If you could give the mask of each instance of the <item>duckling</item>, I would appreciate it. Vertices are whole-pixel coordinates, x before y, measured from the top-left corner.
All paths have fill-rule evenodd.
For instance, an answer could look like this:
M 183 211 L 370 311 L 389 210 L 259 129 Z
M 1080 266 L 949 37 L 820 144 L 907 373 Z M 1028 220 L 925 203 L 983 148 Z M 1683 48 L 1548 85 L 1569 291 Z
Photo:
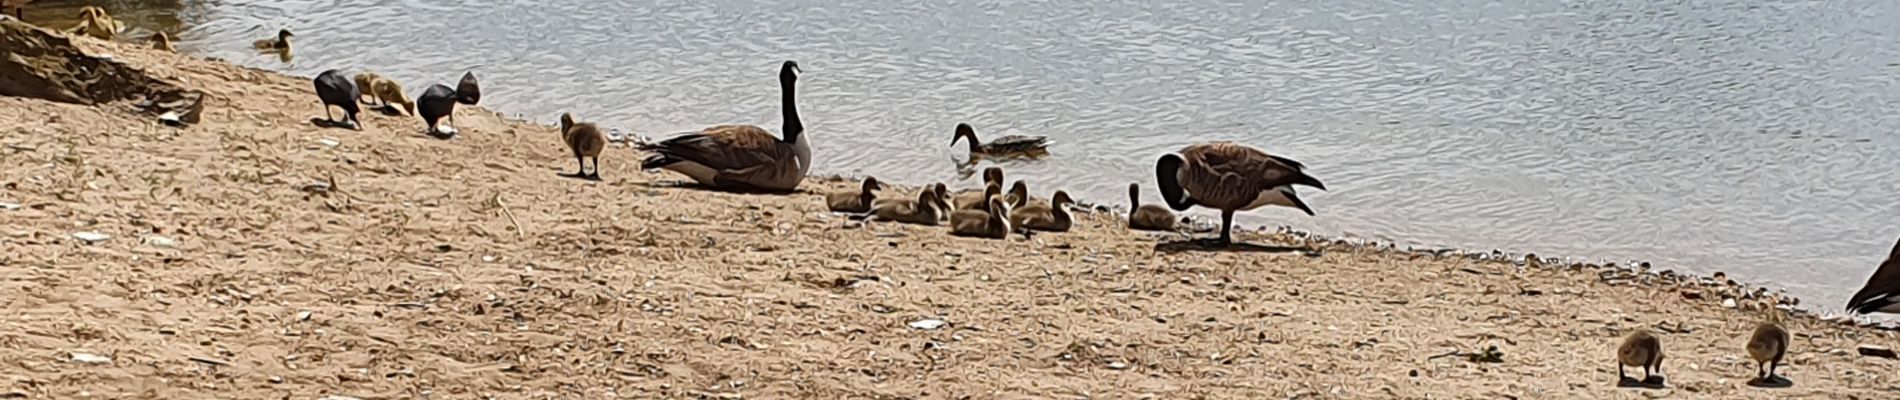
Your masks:
M 322 72 L 314 80 L 315 90 L 326 111 L 326 116 L 333 122 L 337 121 L 330 112 L 330 106 L 336 106 L 345 110 L 347 120 L 354 129 L 361 129 L 361 125 L 357 115 L 361 112 L 356 100 L 360 97 L 359 88 L 355 85 L 339 71 L 334 69 Z
M 1769 313 L 1766 320 L 1757 325 L 1745 347 L 1749 357 L 1758 363 L 1758 376 L 1752 383 L 1762 383 L 1773 382 L 1778 379 L 1775 373 L 1776 366 L 1781 362 L 1791 341 L 1791 334 L 1783 325 L 1785 318 L 1781 310 L 1773 305 L 1779 300 L 1774 298 L 1770 303 Z M 1762 365 L 1766 365 L 1765 371 Z
M 966 194 L 960 195 L 955 198 L 955 202 L 956 210 L 969 210 L 990 211 L 989 207 L 988 198 L 1002 194 L 1001 184 L 998 182 L 991 182 L 986 184 L 982 191 L 972 194 Z
M 382 101 L 385 106 L 392 104 L 398 105 L 401 110 L 408 115 L 415 115 L 415 102 L 408 99 L 401 85 L 387 78 L 376 76 L 372 81 L 369 89 L 373 97 Z
M 289 53 L 292 49 L 292 44 L 290 38 L 295 35 L 286 29 L 281 29 L 274 39 L 262 39 L 254 41 L 253 45 L 255 49 L 265 51 L 275 51 Z
M 991 184 L 1002 186 L 1004 179 L 1004 171 L 998 167 L 986 167 L 982 173 L 982 186 L 977 189 L 960 191 L 953 199 L 953 204 L 957 205 L 957 209 L 976 208 L 986 208 L 989 194 L 984 193 L 984 189 Z
M 1177 219 L 1166 207 L 1156 204 L 1140 204 L 1139 183 L 1130 183 L 1129 192 L 1131 203 L 1131 209 L 1128 218 L 1128 228 L 1138 230 L 1163 231 L 1174 231 Z
M 367 104 L 374 104 L 377 99 L 373 89 L 375 81 L 382 77 L 374 72 L 364 71 L 353 76 L 353 82 L 359 87 L 362 92 L 361 94 L 371 96 L 371 101 Z
M 956 128 L 951 146 L 966 137 L 969 139 L 969 152 L 972 157 L 989 156 L 1038 155 L 1047 154 L 1047 147 L 1050 143 L 1045 136 L 1034 136 L 1012 135 L 997 138 L 989 143 L 980 142 L 971 126 L 966 123 L 960 123 Z
M 920 191 L 915 199 L 905 199 L 897 201 L 876 202 L 871 210 L 852 219 L 861 219 L 870 218 L 874 220 L 882 220 L 934 226 L 940 223 L 940 216 L 946 208 L 942 196 L 936 192 L 934 187 Z
M 591 180 L 600 180 L 599 171 L 599 156 L 604 149 L 607 142 L 606 138 L 594 123 L 576 123 L 570 113 L 564 113 L 561 117 L 561 131 L 566 144 L 573 152 L 579 165 L 576 176 Z M 584 157 L 592 157 L 594 161 L 594 169 L 593 173 L 587 173 Z
M 875 191 L 883 189 L 875 177 L 866 177 L 860 186 L 859 190 L 836 192 L 827 194 L 827 203 L 830 211 L 838 212 L 861 213 L 869 211 L 877 199 Z M 925 190 L 934 190 L 927 187 Z
M 959 210 L 952 214 L 950 221 L 953 235 L 960 236 L 996 239 L 1005 239 L 1012 230 L 1010 219 L 1005 216 L 1010 214 L 1009 207 L 1005 199 L 1000 195 L 992 195 L 987 203 L 990 212 L 973 209 Z
M 1622 341 L 1617 351 L 1619 380 L 1628 379 L 1624 371 L 1624 366 L 1641 366 L 1645 373 L 1643 382 L 1651 382 L 1661 371 L 1661 365 L 1664 355 L 1663 350 L 1660 344 L 1660 339 L 1644 328 L 1631 333 Z
M 439 128 L 438 123 L 444 116 L 449 116 L 452 122 L 453 107 L 456 103 L 454 90 L 444 85 L 437 84 L 429 87 L 415 101 L 418 115 L 424 119 L 427 124 L 429 134 L 436 134 L 453 135 L 454 130 L 443 130 Z
M 167 34 L 163 32 L 155 32 L 150 38 L 153 49 L 176 53 L 176 50 Z
M 1066 232 L 1073 226 L 1073 219 L 1066 207 L 1075 202 L 1066 191 L 1058 190 L 1053 196 L 1050 204 L 1037 204 L 1017 208 L 1008 214 L 1010 222 L 1010 226 L 1042 231 L 1059 232 Z
M 1014 208 L 1019 208 L 1024 207 L 1030 204 L 1031 200 L 1025 181 L 1021 180 L 1016 180 L 1010 187 L 1005 196 L 1005 200 Z

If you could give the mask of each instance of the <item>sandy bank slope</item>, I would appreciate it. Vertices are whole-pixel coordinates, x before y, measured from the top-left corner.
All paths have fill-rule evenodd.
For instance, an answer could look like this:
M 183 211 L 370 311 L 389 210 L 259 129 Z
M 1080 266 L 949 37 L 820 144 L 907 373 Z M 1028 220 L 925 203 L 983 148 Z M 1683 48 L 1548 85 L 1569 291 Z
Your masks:
M 1685 300 L 1675 287 L 1603 283 L 1595 270 L 1520 270 L 1510 264 L 1366 251 L 1251 234 L 1244 239 L 1315 248 L 1320 254 L 1184 252 L 1118 229 L 1104 216 L 1085 217 L 1079 232 L 1000 242 L 949 237 L 943 229 L 876 224 L 862 228 L 825 213 L 817 196 L 732 195 L 647 185 L 679 178 L 635 171 L 636 154 L 623 146 L 608 149 L 601 184 L 556 177 L 574 167 L 552 128 L 502 119 L 483 110 L 460 110 L 461 137 L 447 142 L 424 137 L 419 119 L 369 115 L 364 132 L 314 128 L 307 120 L 322 115 L 308 80 L 78 38 L 80 46 L 206 93 L 203 122 L 183 129 L 161 127 L 123 102 L 88 106 L 0 96 L 0 201 L 23 205 L 0 216 L 0 398 L 131 398 L 313 398 L 331 394 L 368 398 L 541 398 L 576 392 L 586 397 L 839 398 L 1288 398 L 1530 398 L 1749 397 L 1894 398 L 1900 363 L 1853 354 L 1856 344 L 1900 345 L 1889 333 L 1798 318 L 1787 374 L 1797 386 L 1772 391 L 1741 386 L 1754 370 L 1740 347 L 1757 314 L 1723 308 L 1712 299 Z M 1615 388 L 1611 349 L 1621 332 L 1640 326 L 1663 327 L 1671 389 L 1642 392 Z M 1493 346 L 1504 354 L 1501 364 L 1432 356 Z M 949 322 L 933 331 L 906 326 L 925 317 Z M 88 245 L 70 235 L 95 231 L 111 238 Z M 842 189 L 846 182 L 813 182 L 808 190 Z M 176 241 L 170 248 L 147 242 L 154 235 Z M 811 127 L 822 152 L 824 127 Z

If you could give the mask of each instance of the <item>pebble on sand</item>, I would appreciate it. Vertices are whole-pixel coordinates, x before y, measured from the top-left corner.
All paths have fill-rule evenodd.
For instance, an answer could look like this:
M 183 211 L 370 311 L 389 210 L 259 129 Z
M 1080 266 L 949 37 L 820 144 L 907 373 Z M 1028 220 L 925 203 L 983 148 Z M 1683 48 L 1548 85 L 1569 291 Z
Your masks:
M 941 327 L 947 324 L 945 321 L 937 319 L 923 319 L 915 321 L 908 324 L 911 328 L 923 330 L 933 330 Z
M 176 241 L 168 237 L 155 235 L 145 236 L 143 242 L 154 247 L 163 248 L 174 248 L 176 245 Z
M 74 238 L 89 243 L 95 243 L 107 240 L 111 237 L 101 233 L 88 231 L 86 232 L 77 232 L 70 235 Z
M 74 352 L 70 356 L 71 361 L 76 363 L 91 364 L 107 364 L 112 362 L 111 358 L 104 356 L 86 353 Z

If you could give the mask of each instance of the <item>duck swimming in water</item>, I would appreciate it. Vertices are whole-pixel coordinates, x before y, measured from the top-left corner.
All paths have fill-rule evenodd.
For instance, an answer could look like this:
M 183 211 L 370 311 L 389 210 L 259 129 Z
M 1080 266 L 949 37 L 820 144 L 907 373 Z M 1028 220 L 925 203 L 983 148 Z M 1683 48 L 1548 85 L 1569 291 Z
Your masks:
M 292 47 L 290 38 L 295 35 L 286 29 L 280 29 L 275 38 L 269 39 L 262 39 L 254 41 L 253 45 L 255 49 L 266 51 L 276 51 L 287 52 L 291 51 Z
M 981 142 L 975 134 L 973 127 L 966 123 L 959 123 L 956 128 L 951 146 L 968 137 L 969 151 L 972 158 L 983 156 L 1008 156 L 1039 155 L 1047 153 L 1047 146 L 1051 143 L 1043 136 L 1010 135 L 997 138 L 988 143 Z

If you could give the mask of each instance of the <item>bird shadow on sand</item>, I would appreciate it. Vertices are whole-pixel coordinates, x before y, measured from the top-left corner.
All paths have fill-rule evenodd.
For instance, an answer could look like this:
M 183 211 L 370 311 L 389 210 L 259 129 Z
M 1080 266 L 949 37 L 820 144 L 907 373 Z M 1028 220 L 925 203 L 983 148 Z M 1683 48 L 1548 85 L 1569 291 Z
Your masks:
M 570 173 L 560 172 L 556 175 L 565 178 L 575 179 L 587 181 L 596 182 L 602 181 L 602 179 L 592 175 L 588 175 L 577 173 Z
M 386 116 L 400 117 L 405 115 L 401 109 L 392 105 L 383 105 L 379 106 L 374 106 L 370 108 Z
M 1666 378 L 1659 375 L 1640 380 L 1631 377 L 1621 377 L 1617 382 L 1616 387 L 1623 388 L 1662 389 L 1666 388 Z
M 350 129 L 354 130 L 354 126 L 346 121 L 337 121 L 321 118 L 312 117 L 309 122 L 314 125 L 321 128 L 331 128 Z
M 1785 388 L 1792 387 L 1794 383 L 1790 380 L 1779 376 L 1772 376 L 1765 378 L 1758 377 L 1750 380 L 1746 383 L 1748 386 L 1760 388 Z
M 771 190 L 752 188 L 721 187 L 706 185 L 690 181 L 651 181 L 636 184 L 656 189 L 663 188 L 675 188 L 688 189 L 736 194 L 765 195 L 786 195 L 805 194 L 809 193 L 802 189 L 796 189 L 788 191 L 780 190 Z
M 1161 253 L 1199 252 L 1267 253 L 1304 253 L 1312 255 L 1318 255 L 1319 251 L 1304 247 L 1264 245 L 1240 242 L 1222 243 L 1215 239 L 1188 239 L 1157 243 L 1154 250 Z

